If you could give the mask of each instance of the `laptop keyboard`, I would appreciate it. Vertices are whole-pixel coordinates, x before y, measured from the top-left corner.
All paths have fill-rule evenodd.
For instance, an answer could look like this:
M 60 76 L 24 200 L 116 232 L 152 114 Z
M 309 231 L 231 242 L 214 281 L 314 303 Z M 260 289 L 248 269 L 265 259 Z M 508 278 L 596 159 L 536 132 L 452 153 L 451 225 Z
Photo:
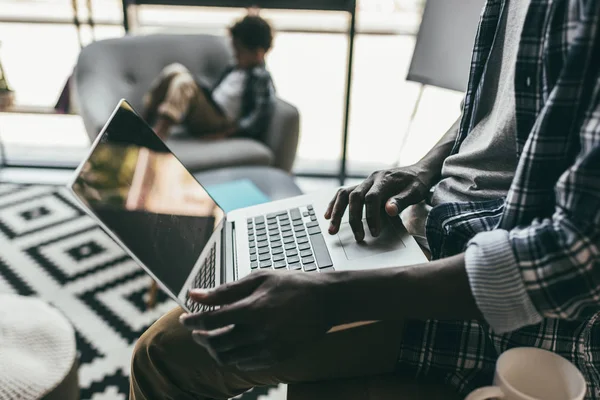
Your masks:
M 317 221 L 313 206 L 309 205 L 288 210 L 248 219 L 249 251 L 252 271 L 263 269 L 271 269 L 313 272 L 329 272 L 334 270 L 332 261 L 324 238 Z M 215 288 L 215 262 L 216 244 L 215 242 L 193 281 L 192 288 Z M 216 307 L 202 305 L 192 301 L 188 296 L 186 303 L 189 310 L 193 313 L 209 311 Z
M 205 259 L 194 280 L 191 288 L 200 288 L 207 289 L 215 287 L 215 263 L 216 243 L 215 241 L 208 255 Z M 213 306 L 206 306 L 195 302 L 190 299 L 188 295 L 186 304 L 189 310 L 194 313 L 198 312 L 209 311 L 213 309 Z
M 263 269 L 284 269 L 311 272 L 326 272 L 333 271 L 333 264 L 325 240 L 321 231 L 312 205 L 310 205 L 247 219 L 249 239 L 249 252 L 252 271 Z

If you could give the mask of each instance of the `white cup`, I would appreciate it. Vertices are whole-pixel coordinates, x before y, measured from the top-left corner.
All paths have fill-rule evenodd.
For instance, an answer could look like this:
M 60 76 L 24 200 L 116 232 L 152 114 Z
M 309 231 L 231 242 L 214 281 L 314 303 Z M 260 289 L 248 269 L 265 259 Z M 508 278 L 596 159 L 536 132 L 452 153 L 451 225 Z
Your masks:
M 497 361 L 493 386 L 480 388 L 471 393 L 465 400 L 485 400 L 492 399 L 515 400 L 583 400 L 586 392 L 586 384 L 582 374 L 574 365 L 562 357 L 546 350 L 526 348 L 514 348 L 503 353 Z

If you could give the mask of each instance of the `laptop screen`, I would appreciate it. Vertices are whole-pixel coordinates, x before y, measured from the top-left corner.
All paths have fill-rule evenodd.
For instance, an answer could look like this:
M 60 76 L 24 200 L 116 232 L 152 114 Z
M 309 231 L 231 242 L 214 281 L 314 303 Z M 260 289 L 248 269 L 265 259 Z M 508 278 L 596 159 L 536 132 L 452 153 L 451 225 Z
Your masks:
M 179 293 L 211 235 L 224 216 L 223 211 L 152 130 L 133 110 L 124 100 L 115 112 L 90 155 L 84 162 L 73 184 L 74 192 L 144 265 L 150 269 L 175 295 Z

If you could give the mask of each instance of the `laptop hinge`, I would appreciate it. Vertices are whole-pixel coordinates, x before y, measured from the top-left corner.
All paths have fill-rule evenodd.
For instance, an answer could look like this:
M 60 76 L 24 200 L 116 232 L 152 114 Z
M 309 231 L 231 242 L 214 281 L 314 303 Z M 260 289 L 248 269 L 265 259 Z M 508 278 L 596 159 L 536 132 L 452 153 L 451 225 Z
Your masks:
M 222 245 L 222 254 L 224 262 L 221 264 L 222 270 L 222 283 L 230 282 L 236 280 L 238 275 L 237 272 L 237 262 L 235 248 L 236 245 L 235 240 L 235 222 L 225 221 L 225 225 L 223 230 Z

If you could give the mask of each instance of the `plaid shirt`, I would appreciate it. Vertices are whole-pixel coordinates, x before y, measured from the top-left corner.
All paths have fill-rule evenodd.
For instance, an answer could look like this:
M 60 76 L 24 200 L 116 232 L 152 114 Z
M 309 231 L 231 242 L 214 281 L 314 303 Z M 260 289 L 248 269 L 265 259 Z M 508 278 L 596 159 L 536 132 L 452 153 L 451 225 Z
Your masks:
M 441 258 L 465 251 L 466 268 L 476 301 L 485 318 L 485 323 L 458 321 L 410 321 L 406 324 L 399 364 L 400 371 L 445 381 L 465 394 L 477 387 L 492 383 L 496 358 L 504 351 L 515 346 L 532 346 L 553 351 L 573 362 L 585 376 L 588 386 L 587 399 L 600 399 L 600 31 L 600 0 L 531 0 L 521 38 L 517 60 L 515 82 L 517 152 L 519 161 L 512 185 L 505 199 L 480 202 L 442 204 L 432 209 L 427 222 L 427 236 L 434 258 Z M 457 152 L 462 142 L 474 126 L 474 110 L 481 92 L 483 73 L 506 0 L 488 0 L 483 10 L 475 44 L 461 124 L 453 153 Z

